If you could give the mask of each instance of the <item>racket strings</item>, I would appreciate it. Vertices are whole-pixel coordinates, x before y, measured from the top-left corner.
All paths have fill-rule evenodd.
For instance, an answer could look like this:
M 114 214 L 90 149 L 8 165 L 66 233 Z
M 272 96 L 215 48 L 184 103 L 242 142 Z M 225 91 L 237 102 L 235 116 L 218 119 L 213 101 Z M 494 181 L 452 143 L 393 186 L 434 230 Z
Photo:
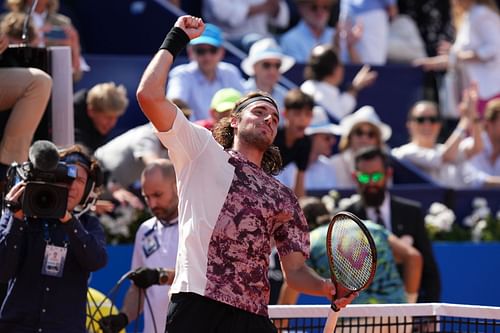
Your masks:
M 332 234 L 331 251 L 333 259 L 333 268 L 336 278 L 346 287 L 352 290 L 359 290 L 365 286 L 370 279 L 373 265 L 373 256 L 369 240 L 357 223 L 348 218 L 344 218 L 337 221 L 334 225 Z

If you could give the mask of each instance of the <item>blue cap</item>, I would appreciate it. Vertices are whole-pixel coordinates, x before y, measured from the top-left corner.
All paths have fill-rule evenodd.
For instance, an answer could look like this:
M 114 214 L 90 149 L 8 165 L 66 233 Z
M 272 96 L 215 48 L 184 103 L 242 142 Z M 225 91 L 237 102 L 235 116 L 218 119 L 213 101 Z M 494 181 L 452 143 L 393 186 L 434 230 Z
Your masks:
M 190 45 L 208 44 L 216 47 L 220 47 L 221 46 L 223 42 L 222 31 L 216 26 L 212 24 L 208 23 L 206 24 L 205 25 L 205 29 L 201 36 L 192 40 L 191 39 Z

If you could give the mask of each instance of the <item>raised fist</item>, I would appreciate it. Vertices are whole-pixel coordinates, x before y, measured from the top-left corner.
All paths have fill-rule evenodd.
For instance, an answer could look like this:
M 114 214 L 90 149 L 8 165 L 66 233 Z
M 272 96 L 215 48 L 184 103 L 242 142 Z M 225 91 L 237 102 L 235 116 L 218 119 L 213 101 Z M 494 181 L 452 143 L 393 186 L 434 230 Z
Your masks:
M 205 25 L 202 19 L 200 18 L 188 15 L 180 16 L 177 20 L 174 26 L 180 28 L 188 35 L 191 40 L 200 36 L 204 32 Z

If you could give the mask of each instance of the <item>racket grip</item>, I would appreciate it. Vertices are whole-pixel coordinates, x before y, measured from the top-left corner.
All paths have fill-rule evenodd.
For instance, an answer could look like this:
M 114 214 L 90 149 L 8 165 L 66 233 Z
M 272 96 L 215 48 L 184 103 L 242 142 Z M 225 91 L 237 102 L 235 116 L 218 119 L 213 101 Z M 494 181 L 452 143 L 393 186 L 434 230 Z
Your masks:
M 338 305 L 335 304 L 335 299 L 336 298 L 332 297 L 331 308 L 334 312 L 339 312 L 340 310 L 340 308 L 336 306 Z

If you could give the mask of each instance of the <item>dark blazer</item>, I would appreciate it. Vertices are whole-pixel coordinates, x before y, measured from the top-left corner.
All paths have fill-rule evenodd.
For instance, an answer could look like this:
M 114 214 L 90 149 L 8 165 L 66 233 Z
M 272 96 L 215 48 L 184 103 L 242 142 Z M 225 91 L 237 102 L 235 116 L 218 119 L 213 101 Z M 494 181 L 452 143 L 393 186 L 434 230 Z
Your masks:
M 435 260 L 431 244 L 425 229 L 424 221 L 420 204 L 414 201 L 409 200 L 394 196 L 391 196 L 390 203 L 392 232 L 397 236 L 410 235 L 413 239 L 413 246 L 421 252 L 424 261 L 421 284 L 419 292 L 418 302 L 440 302 L 441 287 L 439 271 Z M 361 219 L 367 219 L 367 215 L 362 201 L 358 200 L 346 208 L 345 210 L 355 214 Z

